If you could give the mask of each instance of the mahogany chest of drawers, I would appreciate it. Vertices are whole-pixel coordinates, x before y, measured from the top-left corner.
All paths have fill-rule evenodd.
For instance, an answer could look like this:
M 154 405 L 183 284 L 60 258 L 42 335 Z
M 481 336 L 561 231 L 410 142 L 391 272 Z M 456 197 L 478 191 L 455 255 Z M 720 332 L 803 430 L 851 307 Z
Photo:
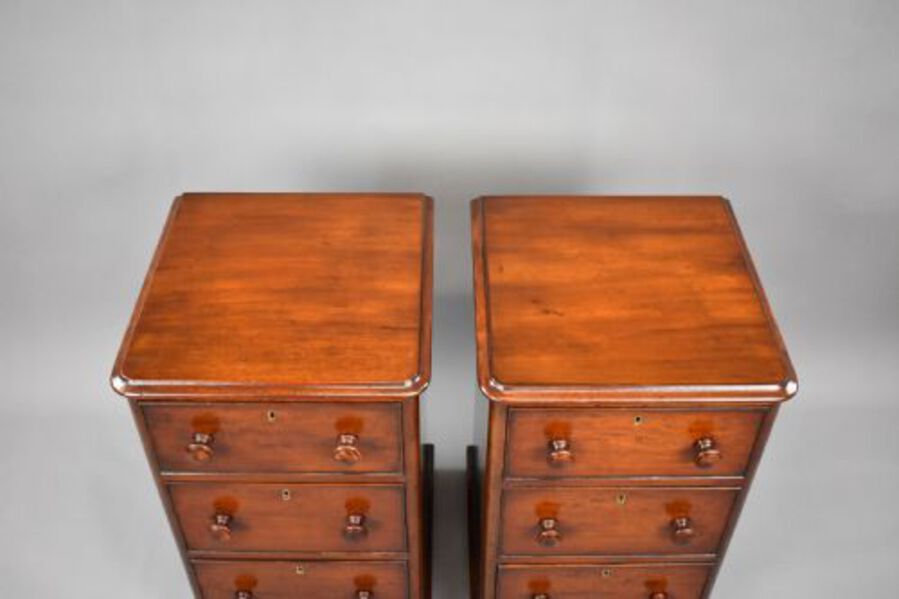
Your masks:
M 472 219 L 479 387 L 486 398 L 477 403 L 490 413 L 479 416 L 482 465 L 470 451 L 470 482 L 483 490 L 473 495 L 473 595 L 488 599 L 569 599 L 590 597 L 664 599 L 707 598 L 780 403 L 797 392 L 797 380 L 727 200 L 715 197 L 488 197 L 472 202 Z
M 419 431 L 419 397 L 429 381 L 432 271 L 432 202 L 421 195 L 305 194 L 186 194 L 175 201 L 112 374 L 114 390 L 128 398 L 196 596 L 208 599 L 399 599 L 428 597 L 427 538 Z

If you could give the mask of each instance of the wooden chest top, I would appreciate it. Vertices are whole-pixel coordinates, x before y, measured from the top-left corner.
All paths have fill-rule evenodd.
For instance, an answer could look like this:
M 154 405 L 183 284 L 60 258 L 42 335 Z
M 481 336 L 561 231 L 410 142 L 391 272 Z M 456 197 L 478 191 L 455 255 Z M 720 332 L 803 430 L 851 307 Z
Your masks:
M 649 397 L 667 399 L 785 399 L 796 393 L 796 378 L 728 202 L 720 197 L 498 197 L 480 198 L 472 203 L 479 383 L 490 399 L 511 402 L 555 400 L 612 400 Z
M 185 194 L 175 201 L 111 377 L 116 390 L 125 395 L 146 397 L 347 396 L 408 396 L 422 392 L 430 374 L 431 199 L 416 194 Z

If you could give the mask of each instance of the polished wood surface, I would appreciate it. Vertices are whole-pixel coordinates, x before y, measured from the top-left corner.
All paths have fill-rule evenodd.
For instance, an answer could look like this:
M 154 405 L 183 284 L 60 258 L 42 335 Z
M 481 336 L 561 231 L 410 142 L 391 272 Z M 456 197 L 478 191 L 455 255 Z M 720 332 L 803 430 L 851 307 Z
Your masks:
M 256 403 L 245 404 L 174 405 L 153 403 L 143 408 L 154 447 L 163 472 L 240 472 L 273 473 L 286 472 L 309 473 L 402 473 L 401 407 L 398 403 L 382 404 L 344 403 L 340 404 L 306 403 Z M 206 443 L 194 443 L 198 432 Z
M 480 413 L 475 435 L 485 463 L 469 465 L 470 489 L 481 489 L 478 517 L 469 519 L 479 542 L 473 553 L 473 599 L 587 597 L 708 598 L 780 405 L 797 391 L 796 377 L 728 201 L 715 197 L 485 197 L 472 203 L 472 238 L 478 378 L 490 415 Z
M 237 592 L 251 592 L 250 599 L 360 599 L 359 593 L 370 593 L 369 599 L 405 599 L 408 595 L 406 580 L 405 564 L 400 562 L 306 561 L 252 561 L 194 560 L 193 565 L 204 591 L 203 599 L 235 599 Z
M 113 373 L 113 386 L 124 395 L 186 398 L 196 396 L 327 395 L 418 395 L 427 384 L 430 365 L 430 310 L 425 259 L 430 241 L 430 199 L 416 194 L 186 194 L 176 200 Z
M 504 566 L 499 569 L 498 596 L 502 599 L 533 599 L 542 595 L 549 599 L 622 598 L 635 599 L 699 599 L 709 576 L 710 566 L 703 564 L 659 565 L 641 566 L 614 564 L 599 564 L 595 565 L 547 566 Z
M 536 489 L 514 488 L 503 493 L 503 519 L 500 547 L 501 555 L 613 555 L 620 556 L 696 554 L 707 555 L 716 554 L 738 490 L 733 488 L 686 488 L 682 489 L 612 488 L 546 488 Z M 679 518 L 689 518 L 694 533 L 687 538 L 678 536 L 675 521 Z M 545 531 L 540 522 L 552 519 L 555 541 L 550 543 L 542 535 Z
M 189 550 L 221 551 L 370 552 L 406 552 L 404 501 L 404 488 L 400 485 L 324 485 L 302 484 L 177 483 L 169 485 L 174 508 L 182 527 Z M 229 531 L 221 535 L 210 529 L 218 515 L 227 516 Z
M 513 478 L 666 476 L 743 476 L 764 416 L 764 410 L 645 410 L 623 409 L 590 410 L 512 409 L 509 416 L 509 443 L 515 450 L 506 453 L 506 475 Z M 711 442 L 704 450 L 698 446 L 700 441 Z
M 473 202 L 476 271 L 475 286 L 479 347 L 479 381 L 487 396 L 512 403 L 540 398 L 558 400 L 641 397 L 736 397 L 784 399 L 796 392 L 796 378 L 727 201 L 716 197 L 487 197 Z
M 429 198 L 416 194 L 187 194 L 175 202 L 112 373 L 113 389 L 127 397 L 195 596 L 252 599 L 256 597 L 429 598 L 426 502 L 430 481 L 422 472 L 419 397 L 429 381 L 433 250 L 433 204 Z M 302 579 L 278 565 L 297 563 L 310 564 Z M 256 587 L 235 584 L 244 575 L 257 577 Z

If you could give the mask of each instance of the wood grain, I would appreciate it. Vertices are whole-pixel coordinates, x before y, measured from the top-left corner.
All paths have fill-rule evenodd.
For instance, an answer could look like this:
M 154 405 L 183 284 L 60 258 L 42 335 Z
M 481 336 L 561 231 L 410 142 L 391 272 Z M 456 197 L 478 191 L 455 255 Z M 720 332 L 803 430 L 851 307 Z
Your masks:
M 479 382 L 486 395 L 495 400 L 522 402 L 538 399 L 587 400 L 643 397 L 689 398 L 712 397 L 786 399 L 796 391 L 796 378 L 727 201 L 716 197 L 545 197 L 485 197 L 473 202 L 473 234 L 481 267 L 476 269 L 475 290 L 478 318 Z
M 716 553 L 739 489 L 731 488 L 678 488 L 656 489 L 622 487 L 612 488 L 507 489 L 503 494 L 503 519 L 499 553 L 506 555 L 606 555 L 711 555 Z M 555 547 L 543 546 L 536 541 L 539 519 L 553 517 L 563 538 Z M 677 517 L 689 517 L 694 526 L 695 535 L 688 544 L 679 545 L 673 541 L 672 522 Z
M 124 395 L 179 398 L 281 395 L 304 396 L 412 396 L 420 393 L 428 382 L 430 371 L 430 307 L 425 260 L 430 254 L 431 199 L 416 194 L 185 194 L 175 202 L 111 377 L 114 388 Z
M 650 599 L 654 593 L 667 593 L 666 599 L 699 599 L 709 575 L 709 566 L 701 564 L 659 565 L 614 565 L 599 564 L 582 566 L 501 566 L 498 585 L 500 599 L 531 599 L 542 592 L 550 599 L 583 599 L 588 597 Z
M 489 431 L 486 441 L 475 434 L 486 459 L 481 506 L 481 541 L 470 571 L 477 575 L 472 599 L 549 599 L 602 596 L 674 599 L 708 597 L 779 405 L 797 391 L 796 376 L 728 201 L 718 197 L 608 197 L 521 196 L 480 198 L 471 207 L 478 383 L 491 409 L 475 429 Z M 654 563 L 675 559 L 698 566 Z
M 195 560 L 192 564 L 204 592 L 203 599 L 234 599 L 236 591 L 251 591 L 255 599 L 333 599 L 338 598 L 355 599 L 358 591 L 372 591 L 374 599 L 403 599 L 408 596 L 406 581 L 406 566 L 405 562 L 301 561 L 237 561 Z
M 765 410 L 657 410 L 615 409 L 593 410 L 511 409 L 509 418 L 508 439 L 514 450 L 506 453 L 506 477 L 534 477 L 545 478 L 568 477 L 704 476 L 743 476 L 760 427 L 765 414 Z M 714 438 L 722 458 L 708 467 L 699 467 L 696 462 L 696 441 L 701 438 Z M 549 442 L 553 439 L 567 439 L 573 459 L 553 465 L 548 460 Z
M 400 403 L 376 404 L 271 403 L 259 402 L 246 404 L 171 405 L 167 403 L 144 404 L 143 409 L 162 472 L 252 473 L 402 473 L 402 428 Z M 334 456 L 337 439 L 340 433 L 353 433 L 358 437 L 359 461 L 353 462 L 337 461 Z M 206 461 L 198 462 L 185 449 L 193 434 L 198 431 L 212 435 L 213 456 Z
M 183 532 L 188 550 L 240 552 L 255 551 L 336 552 L 403 552 L 407 551 L 404 502 L 404 488 L 399 485 L 366 485 L 256 484 L 174 483 L 169 485 L 173 507 Z M 232 517 L 230 540 L 222 541 L 210 534 L 210 522 L 216 513 L 226 513 Z M 350 513 L 364 513 L 367 535 L 347 539 L 344 532 Z M 285 500 L 285 490 L 290 497 Z
M 196 597 L 391 597 L 428 598 L 419 425 L 419 400 L 430 378 L 433 265 L 433 202 L 421 194 L 187 194 L 175 200 L 113 369 L 112 388 L 128 398 Z M 254 588 L 238 588 L 234 578 L 247 575 L 259 580 Z M 302 578 L 286 560 L 309 560 Z

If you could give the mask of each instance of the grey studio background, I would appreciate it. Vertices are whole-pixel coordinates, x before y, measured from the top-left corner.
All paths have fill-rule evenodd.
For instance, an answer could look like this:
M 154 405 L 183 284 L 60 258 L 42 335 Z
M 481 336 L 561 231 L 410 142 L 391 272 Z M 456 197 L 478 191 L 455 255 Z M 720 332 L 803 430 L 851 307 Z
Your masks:
M 588 0 L 407 2 L 339 0 L 270 1 L 2 0 L 0 7 L 0 322 L 0 591 L 14 597 L 186 597 L 189 589 L 126 404 L 107 387 L 108 373 L 171 200 L 183 190 L 403 190 L 428 192 L 437 200 L 434 381 L 427 397 L 423 432 L 438 450 L 435 598 L 461 599 L 466 593 L 463 462 L 472 427 L 474 376 L 468 199 L 482 193 L 720 193 L 731 197 L 800 375 L 800 394 L 782 412 L 718 583 L 716 598 L 878 597 L 894 590 L 899 553 L 899 450 L 897 388 L 899 305 L 899 3 L 885 1 L 611 2 Z

